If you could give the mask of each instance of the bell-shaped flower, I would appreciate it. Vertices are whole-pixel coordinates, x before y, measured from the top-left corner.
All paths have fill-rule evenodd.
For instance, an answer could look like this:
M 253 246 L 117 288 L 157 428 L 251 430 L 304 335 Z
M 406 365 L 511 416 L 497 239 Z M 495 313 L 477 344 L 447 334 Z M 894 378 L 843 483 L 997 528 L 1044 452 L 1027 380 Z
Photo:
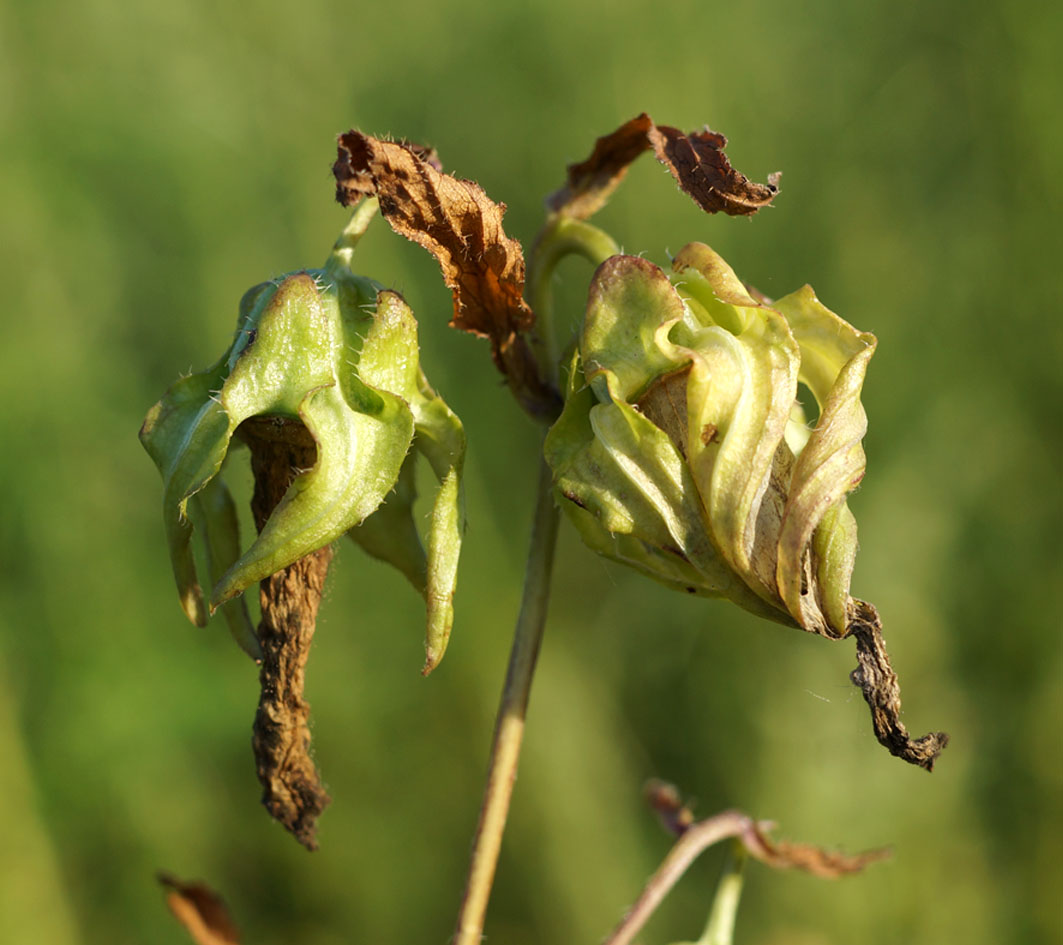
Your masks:
M 866 418 L 859 394 L 876 341 L 823 307 L 809 286 L 772 303 L 745 287 L 726 263 L 704 244 L 690 244 L 675 257 L 671 276 L 643 258 L 619 255 L 609 258 L 596 272 L 568 378 L 565 409 L 547 437 L 546 454 L 564 508 L 590 547 L 676 588 L 707 596 L 728 598 L 754 613 L 835 638 L 847 634 L 850 607 L 849 586 L 856 548 L 856 525 L 845 498 L 863 477 Z M 819 415 L 813 428 L 807 427 L 797 393 L 802 382 L 815 398 Z
M 247 588 L 347 533 L 370 553 L 398 567 L 425 597 L 427 609 L 426 673 L 443 657 L 453 618 L 453 595 L 463 528 L 462 467 L 466 440 L 459 420 L 429 385 L 420 367 L 416 320 L 401 296 L 349 271 L 351 240 L 340 241 L 324 269 L 294 272 L 250 290 L 242 299 L 234 342 L 213 368 L 180 379 L 149 412 L 139 435 L 164 479 L 163 517 L 182 607 L 193 622 L 202 626 L 216 607 L 223 607 L 237 641 L 254 656 L 258 647 L 240 597 Z M 241 553 L 232 501 L 218 476 L 232 447 L 240 442 L 239 424 L 256 416 L 301 421 L 317 445 L 313 467 L 300 471 L 250 547 Z M 412 514 L 415 455 L 426 456 L 440 484 L 428 527 L 426 553 Z M 201 589 L 191 545 L 194 523 L 205 533 L 212 590 L 208 604 Z

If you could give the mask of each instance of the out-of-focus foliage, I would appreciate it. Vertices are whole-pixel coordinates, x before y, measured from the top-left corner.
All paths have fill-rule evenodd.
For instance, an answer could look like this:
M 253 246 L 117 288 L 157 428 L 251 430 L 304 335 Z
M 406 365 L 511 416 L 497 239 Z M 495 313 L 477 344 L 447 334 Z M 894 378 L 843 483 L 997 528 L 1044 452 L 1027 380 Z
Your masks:
M 428 681 L 418 675 L 422 605 L 398 573 L 341 544 L 308 672 L 317 758 L 334 802 L 320 824 L 321 852 L 309 857 L 261 811 L 248 741 L 257 687 L 252 666 L 217 627 L 190 628 L 174 600 L 158 508 L 158 476 L 135 439 L 141 416 L 180 370 L 203 369 L 228 341 L 241 292 L 266 274 L 315 264 L 347 219 L 331 199 L 334 134 L 353 126 L 437 145 L 445 165 L 508 204 L 507 230 L 527 242 L 541 222 L 541 202 L 598 136 L 643 109 L 683 129 L 707 122 L 729 135 L 731 159 L 756 180 L 783 169 L 782 194 L 752 221 L 707 218 L 645 157 L 597 220 L 633 254 L 707 241 L 768 296 L 810 281 L 824 303 L 880 339 L 866 386 L 868 476 L 850 501 L 862 529 L 853 593 L 878 605 L 913 729 L 949 730 L 954 739 L 932 777 L 886 756 L 870 734 L 860 694 L 848 684 L 852 649 L 773 627 L 724 604 L 683 597 L 595 558 L 566 530 L 522 768 L 487 932 L 506 945 L 597 941 L 630 901 L 669 843 L 641 805 L 641 782 L 658 774 L 699 798 L 699 815 L 732 805 L 780 822 L 780 835 L 854 850 L 892 843 L 896 858 L 840 885 L 751 868 L 737 934 L 749 945 L 840 942 L 991 945 L 1050 940 L 1059 933 L 1062 660 L 1055 604 L 1060 588 L 1058 239 L 1049 227 L 1060 207 L 1061 124 L 1053 120 L 1060 15 L 1050 3 L 760 5 L 536 2 L 514 6 L 331 3 L 215 5 L 14 0 L 0 8 L 0 231 L 3 247 L 0 659 L 0 910 L 9 939 L 59 944 L 182 942 L 152 878 L 159 866 L 219 889 L 250 943 L 443 942 L 456 912 L 520 581 L 534 478 L 536 432 L 501 388 L 484 343 L 447 331 L 451 304 L 430 258 L 377 223 L 359 247 L 359 269 L 404 293 L 419 317 L 424 369 L 467 426 L 469 522 L 449 658 Z M 709 857 L 687 877 L 644 936 L 647 942 L 687 939 L 701 927 L 718 860 Z M 590 273 L 574 260 L 561 274 L 585 285 Z

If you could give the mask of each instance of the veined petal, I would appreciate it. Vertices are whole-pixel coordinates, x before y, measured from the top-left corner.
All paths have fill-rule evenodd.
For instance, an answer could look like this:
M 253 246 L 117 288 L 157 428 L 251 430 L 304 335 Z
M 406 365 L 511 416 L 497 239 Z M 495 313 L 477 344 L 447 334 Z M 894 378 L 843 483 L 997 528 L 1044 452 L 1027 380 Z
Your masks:
M 849 620 L 850 583 L 858 545 L 856 520 L 844 500 L 827 510 L 813 534 L 812 545 L 812 558 L 816 562 L 815 583 L 820 608 L 833 635 L 844 635 L 847 631 Z
M 673 279 L 683 296 L 696 299 L 711 320 L 710 324 L 717 324 L 736 335 L 742 333 L 761 305 L 749 292 L 728 263 L 705 243 L 693 242 L 683 247 L 673 259 Z
M 547 438 L 546 454 L 570 515 L 591 547 L 676 586 L 697 586 L 699 592 L 725 594 L 750 609 L 822 633 L 843 633 L 849 604 L 848 583 L 855 552 L 855 524 L 843 501 L 864 470 L 860 439 L 867 421 L 859 404 L 860 385 L 874 341 L 822 307 L 807 288 L 775 304 L 744 286 L 726 263 L 706 245 L 694 243 L 677 254 L 670 286 L 662 270 L 640 258 L 619 256 L 606 261 L 595 275 L 562 414 Z M 821 407 L 816 430 L 808 432 L 796 395 L 799 380 L 809 385 Z M 694 583 L 683 566 L 693 567 L 699 576 Z
M 821 303 L 810 286 L 806 286 L 774 302 L 772 306 L 784 316 L 800 348 L 800 381 L 809 387 L 822 411 L 836 382 L 842 366 L 869 348 L 873 351 L 878 341 L 872 333 L 859 331 Z
M 616 411 L 616 404 L 599 405 L 590 388 L 586 386 L 580 391 L 568 395 L 563 413 L 547 435 L 544 451 L 548 463 L 553 470 L 555 483 L 562 496 L 570 502 L 591 512 L 609 533 L 635 534 L 651 545 L 670 548 L 675 554 L 683 554 L 667 522 L 675 515 L 670 509 L 662 510 L 655 499 L 663 493 L 661 489 L 651 489 L 652 496 L 631 479 L 620 463 L 615 445 L 612 450 L 598 439 L 591 414 L 602 409 Z M 636 415 L 637 431 L 629 433 L 628 439 L 635 440 L 641 434 L 665 452 L 663 461 L 673 481 L 663 492 L 677 492 L 676 479 L 683 479 L 682 461 L 670 439 L 651 422 Z M 624 423 L 627 418 L 621 416 L 611 425 L 605 417 L 605 429 Z M 583 381 L 583 374 L 576 369 L 573 377 Z M 644 474 L 637 478 L 644 480 L 648 477 Z
M 633 568 L 675 590 L 706 597 L 717 598 L 724 596 L 720 591 L 714 591 L 703 584 L 703 575 L 682 554 L 649 544 L 633 534 L 609 532 L 593 512 L 568 501 L 564 506 L 566 514 L 590 549 L 615 561 Z
M 641 257 L 618 255 L 609 258 L 598 268 L 591 283 L 586 314 L 580 344 L 584 374 L 600 400 L 616 399 L 631 402 L 659 375 L 680 367 L 682 363 L 674 361 L 674 351 L 661 349 L 662 328 L 682 319 L 684 314 L 682 302 L 661 269 Z M 602 374 L 609 371 L 614 377 L 608 385 Z
M 788 318 L 802 349 L 802 379 L 812 391 L 821 407 L 820 419 L 797 458 L 789 490 L 779 542 L 778 585 L 789 610 L 804 628 L 840 636 L 846 632 L 845 614 L 854 552 L 839 553 L 837 549 L 855 546 L 855 522 L 844 506 L 844 497 L 857 486 L 864 473 L 866 460 L 861 443 L 868 423 L 860 396 L 869 360 L 874 352 L 876 341 L 872 334 L 858 332 L 822 305 L 807 286 L 774 304 Z M 818 595 L 809 595 L 809 573 L 827 579 L 828 583 L 817 586 Z M 815 533 L 815 560 L 808 554 Z
M 715 542 L 732 565 L 763 598 L 777 605 L 780 600 L 774 581 L 774 542 L 758 541 L 758 518 L 771 480 L 776 454 L 783 440 L 796 394 L 799 359 L 799 347 L 780 313 L 754 300 L 721 257 L 703 244 L 690 244 L 677 255 L 674 264 L 680 295 L 694 298 L 714 323 L 693 331 L 678 328 L 673 334 L 678 346 L 693 360 L 687 389 L 688 457 L 705 506 Z M 769 552 L 772 561 L 753 561 L 755 550 L 759 557 Z
M 599 404 L 591 408 L 589 417 L 596 444 L 600 444 L 612 468 L 623 481 L 627 493 L 653 508 L 667 535 L 665 540 L 689 557 L 693 546 L 704 542 L 703 524 L 695 486 L 682 456 L 665 432 L 622 400 L 617 399 L 611 403 Z
M 696 488 L 683 456 L 667 434 L 634 407 L 617 398 L 598 404 L 589 389 L 568 393 L 565 410 L 546 438 L 545 453 L 567 513 L 593 548 L 672 586 L 708 596 L 726 596 L 759 613 L 780 616 L 760 601 L 719 554 L 707 532 Z M 618 387 L 609 371 L 602 373 L 609 390 L 615 393 Z

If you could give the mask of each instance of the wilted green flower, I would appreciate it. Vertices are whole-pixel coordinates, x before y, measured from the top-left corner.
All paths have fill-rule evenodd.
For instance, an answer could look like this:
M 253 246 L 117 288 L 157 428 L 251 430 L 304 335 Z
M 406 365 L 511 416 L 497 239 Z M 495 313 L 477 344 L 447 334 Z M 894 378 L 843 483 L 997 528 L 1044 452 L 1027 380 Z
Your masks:
M 546 452 L 564 508 L 590 547 L 680 590 L 731 600 L 760 615 L 835 638 L 847 633 L 850 579 L 856 550 L 856 523 L 844 499 L 863 477 L 866 416 L 859 398 L 866 368 L 876 342 L 825 308 L 808 286 L 773 303 L 751 293 L 722 259 L 706 245 L 686 246 L 674 260 L 672 276 L 639 257 L 614 256 L 601 265 L 592 281 L 585 320 L 572 361 L 564 412 L 547 437 Z M 796 395 L 801 381 L 817 399 L 819 419 L 810 431 Z
M 292 273 L 251 289 L 242 299 L 234 342 L 212 369 L 180 379 L 149 412 L 139 435 L 164 478 L 164 520 L 182 607 L 193 622 L 203 626 L 210 615 L 199 584 L 190 543 L 194 523 L 206 533 L 212 591 L 209 610 L 222 606 L 238 641 L 254 655 L 258 647 L 240 596 L 248 587 L 347 533 L 370 553 L 397 566 L 425 595 L 428 617 L 426 672 L 443 656 L 453 619 L 452 600 L 463 527 L 461 473 L 465 444 L 461 423 L 428 384 L 420 367 L 416 320 L 401 296 L 349 271 L 350 250 L 365 224 L 365 218 L 337 247 L 324 269 Z M 240 554 L 233 503 L 219 476 L 241 421 L 264 416 L 301 421 L 316 442 L 317 458 L 312 468 L 301 471 L 250 547 Z M 426 555 L 412 515 L 415 454 L 425 455 L 440 483 L 428 530 Z

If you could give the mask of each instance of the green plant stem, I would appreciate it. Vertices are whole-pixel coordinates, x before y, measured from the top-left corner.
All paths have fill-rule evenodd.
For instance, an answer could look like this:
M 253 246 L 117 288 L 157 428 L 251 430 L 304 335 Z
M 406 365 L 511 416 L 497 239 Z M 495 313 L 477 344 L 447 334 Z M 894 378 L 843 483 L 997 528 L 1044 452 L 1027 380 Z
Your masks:
M 698 945 L 732 945 L 735 921 L 743 884 L 743 868 L 748 855 L 744 847 L 739 841 L 732 841 L 724 865 L 723 871 L 718 882 L 709 919 Z
M 336 241 L 325 265 L 326 270 L 351 272 L 351 263 L 354 250 L 379 210 L 379 203 L 377 197 L 367 197 L 357 204 L 348 223 Z
M 562 354 L 569 340 L 561 338 L 553 310 L 552 277 L 557 266 L 568 254 L 581 256 L 596 267 L 610 257 L 619 253 L 621 249 L 608 234 L 583 220 L 562 216 L 555 216 L 550 219 L 539 233 L 531 255 L 527 284 L 529 288 L 529 302 L 536 315 L 536 326 L 539 337 L 540 357 L 550 382 L 558 386 L 557 375 Z
M 646 885 L 642 893 L 602 945 L 629 945 L 692 862 L 707 848 L 724 839 L 747 836 L 755 826 L 751 818 L 741 812 L 731 810 L 695 823 L 685 830 Z
M 479 945 L 516 774 L 532 680 L 541 642 L 548 604 L 552 566 L 558 527 L 558 511 L 554 503 L 551 470 L 541 461 L 537 490 L 537 498 L 520 612 L 517 620 L 507 674 L 498 711 L 486 784 L 463 898 L 453 941 L 454 945 Z

